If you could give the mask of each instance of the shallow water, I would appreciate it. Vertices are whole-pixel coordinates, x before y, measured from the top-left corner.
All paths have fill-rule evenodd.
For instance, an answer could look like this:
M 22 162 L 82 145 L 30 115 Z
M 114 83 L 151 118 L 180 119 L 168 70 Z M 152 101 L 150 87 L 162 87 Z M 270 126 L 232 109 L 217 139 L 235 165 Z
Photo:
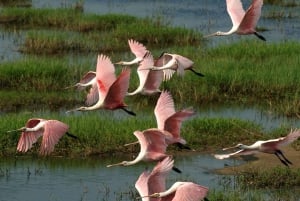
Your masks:
M 21 200 L 25 201 L 46 200 L 133 200 L 131 193 L 137 193 L 134 187 L 135 182 L 147 165 L 150 169 L 154 166 L 144 163 L 129 167 L 122 167 L 106 168 L 107 164 L 132 159 L 126 157 L 109 159 L 100 157 L 96 158 L 82 159 L 58 158 L 53 157 L 45 159 L 21 157 L 13 159 L 0 158 L 0 201 L 10 201 Z M 198 30 L 205 35 L 218 30 L 229 30 L 232 25 L 226 11 L 225 0 L 173 1 L 145 1 L 129 0 L 125 1 L 91 0 L 84 0 L 84 12 L 101 14 L 110 13 L 123 13 L 141 17 L 161 15 L 174 26 L 183 26 Z M 235 165 L 241 162 L 233 160 L 216 160 L 210 155 L 194 154 L 183 156 L 176 156 L 176 166 L 183 171 L 182 176 L 172 172 L 169 177 L 168 186 L 177 180 L 190 180 L 212 188 L 221 188 L 218 183 L 219 176 L 212 172 L 216 169 L 221 168 L 228 164 Z M 267 32 L 261 33 L 267 38 L 268 42 L 276 42 L 288 40 L 299 40 L 300 30 L 300 7 L 287 8 L 265 5 L 258 26 L 268 28 Z M 284 117 L 278 117 L 275 113 L 263 112 L 258 108 L 240 107 L 213 106 L 205 109 L 201 108 L 197 109 L 199 118 L 208 117 L 236 118 L 253 121 L 267 130 L 275 129 L 283 125 L 296 127 L 300 125 L 298 120 Z M 23 56 L 16 50 L 22 39 L 22 32 L 7 33 L 0 30 L 0 61 L 12 60 Z M 73 5 L 75 1 L 68 1 L 64 0 L 58 1 L 33 0 L 33 7 L 63 7 Z M 230 43 L 242 38 L 235 35 L 227 37 L 211 38 L 208 43 L 213 46 L 223 43 Z M 266 18 L 267 14 L 273 11 L 291 13 L 296 17 L 289 18 L 273 19 Z M 254 36 L 242 36 L 257 40 Z M 114 113 L 114 117 L 119 117 L 120 113 Z
M 1 159 L 0 178 L 0 201 L 14 201 L 21 200 L 25 201 L 44 200 L 60 200 L 64 201 L 69 200 L 133 200 L 132 193 L 137 193 L 134 185 L 138 177 L 147 168 L 152 169 L 154 164 L 149 164 L 143 163 L 132 166 L 106 168 L 107 163 L 108 164 L 130 159 L 125 156 L 121 158 L 108 159 L 99 157 L 86 159 L 53 158 L 43 159 L 23 157 L 18 157 L 14 159 Z M 218 176 L 211 172 L 212 170 L 223 167 L 225 161 L 216 160 L 211 155 L 196 154 L 191 155 L 177 156 L 175 162 L 176 167 L 182 170 L 182 174 L 171 172 L 168 178 L 168 186 L 179 180 L 184 180 L 193 181 L 211 188 L 218 188 Z

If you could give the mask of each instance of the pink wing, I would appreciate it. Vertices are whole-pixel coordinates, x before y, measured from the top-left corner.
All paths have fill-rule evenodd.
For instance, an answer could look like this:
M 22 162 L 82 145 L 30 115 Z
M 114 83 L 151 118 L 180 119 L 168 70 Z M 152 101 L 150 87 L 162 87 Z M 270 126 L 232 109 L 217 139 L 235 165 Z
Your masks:
M 173 197 L 172 201 L 190 201 L 195 200 L 199 201 L 204 199 L 207 195 L 209 189 L 207 187 L 203 186 L 190 182 L 185 182 L 185 184 L 181 185 L 176 191 L 174 198 Z
M 137 137 L 141 147 L 141 151 L 139 152 L 146 152 L 147 154 L 147 159 L 154 159 L 155 157 L 159 157 L 165 155 L 167 146 L 164 134 L 159 130 L 157 129 L 148 129 L 142 132 L 140 131 L 135 131 L 134 134 Z
M 166 178 L 169 173 L 172 169 L 174 164 L 174 159 L 173 161 L 171 157 L 166 157 L 165 159 L 157 163 L 157 164 L 153 169 L 150 175 L 148 183 L 149 193 L 150 194 L 156 193 L 158 192 L 162 192 L 166 190 Z
M 238 27 L 240 24 L 245 14 L 245 12 L 243 8 L 242 4 L 240 0 L 226 0 L 227 7 L 227 11 L 231 19 L 233 26 L 234 27 Z
M 163 71 L 151 71 L 150 69 L 150 73 L 149 71 L 148 76 L 144 85 L 144 91 L 148 92 L 149 93 L 153 93 L 159 91 L 160 86 L 163 80 L 163 75 L 164 77 Z
M 82 78 L 80 81 L 80 83 L 85 84 L 89 82 L 96 77 L 96 72 L 92 71 L 88 71 Z
M 150 195 L 149 191 L 148 182 L 150 174 L 150 171 L 144 171 L 139 177 L 135 184 L 135 188 L 138 190 L 139 194 L 141 197 L 145 196 Z M 148 197 L 144 198 L 142 198 L 142 201 L 148 201 L 151 199 Z
M 279 148 L 281 146 L 285 146 L 293 142 L 299 138 L 300 136 L 300 130 L 298 129 L 294 130 L 294 131 L 292 130 L 286 137 L 282 137 L 277 139 L 269 140 L 262 144 L 262 146 L 267 147 L 274 147 Z
M 97 86 L 97 83 L 94 83 L 91 88 L 90 88 L 88 93 L 87 96 L 86 101 L 86 105 L 90 106 L 96 104 L 99 99 L 99 94 Z
M 180 142 L 184 144 L 186 143 L 184 139 L 181 138 L 180 133 L 181 126 L 183 121 L 195 114 L 193 110 L 191 109 L 186 109 L 179 111 L 170 116 L 165 122 L 165 126 L 164 129 L 172 134 L 174 139 L 176 142 Z
M 49 154 L 54 150 L 54 146 L 58 143 L 59 139 L 66 133 L 69 128 L 70 127 L 66 124 L 56 120 L 48 120 L 45 124 L 44 129 L 44 133 L 43 138 L 41 144 L 40 150 L 40 154 L 44 155 L 48 155 Z
M 246 33 L 251 33 L 255 32 L 255 30 L 256 26 L 261 14 L 261 9 L 263 4 L 263 0 L 253 0 L 252 3 L 246 12 L 246 13 L 240 24 L 237 32 L 243 34 L 243 33 L 248 34 Z
M 165 190 L 166 177 L 167 175 L 171 170 L 173 166 L 174 162 L 170 157 L 166 157 L 163 161 L 157 163 L 157 165 L 153 168 L 152 172 L 146 171 L 145 171 L 141 174 L 136 182 L 135 186 L 137 190 L 138 190 L 141 197 L 143 196 L 150 195 L 157 192 L 161 192 Z M 144 198 L 143 201 L 150 200 L 157 200 L 154 198 Z
M 106 109 L 117 109 L 117 108 L 125 106 L 124 101 L 127 91 L 129 87 L 130 71 L 130 69 L 126 69 L 124 70 L 123 70 L 117 79 L 111 86 L 108 91 L 106 98 L 105 96 L 104 104 Z
M 29 132 L 22 132 L 22 133 L 18 142 L 17 149 L 17 151 L 23 152 L 27 152 L 38 139 L 39 137 L 43 135 L 43 130 L 37 130 L 39 131 Z M 45 121 L 42 119 L 37 119 L 33 118 L 35 119 L 29 119 L 26 124 L 25 126 L 28 128 L 33 128 L 37 125 L 42 121 Z
M 161 130 L 165 130 L 165 122 L 169 117 L 175 113 L 175 108 L 173 99 L 171 95 L 168 91 L 163 91 L 157 101 L 156 106 L 154 110 L 154 113 L 156 118 L 157 124 L 157 128 Z
M 101 54 L 102 55 L 98 55 L 97 65 L 97 69 L 96 74 L 97 82 L 99 94 L 99 100 L 103 100 L 108 92 L 109 89 L 111 85 L 115 82 L 116 78 L 115 72 L 115 68 L 111 61 L 109 57 L 106 56 Z
M 192 67 L 194 63 L 193 61 L 183 56 L 176 54 L 174 54 L 175 59 L 176 59 L 178 64 L 177 71 L 178 75 L 181 75 L 181 77 L 184 73 L 184 71 Z
M 128 40 L 128 43 L 132 52 L 136 57 L 137 58 L 141 60 L 142 60 L 145 55 L 147 52 L 147 51 L 146 47 L 142 44 L 132 39 Z

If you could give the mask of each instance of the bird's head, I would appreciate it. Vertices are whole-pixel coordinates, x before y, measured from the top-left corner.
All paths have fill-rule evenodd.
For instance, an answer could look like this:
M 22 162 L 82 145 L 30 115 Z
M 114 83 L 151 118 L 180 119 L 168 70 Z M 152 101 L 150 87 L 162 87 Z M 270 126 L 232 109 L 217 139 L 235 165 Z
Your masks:
M 217 32 L 207 35 L 206 35 L 202 37 L 206 38 L 214 36 L 221 36 L 222 34 L 222 32 L 221 31 L 217 31 Z
M 154 193 L 154 194 L 142 196 L 140 197 L 135 198 L 137 199 L 141 199 L 149 197 L 152 198 L 160 198 L 160 193 Z

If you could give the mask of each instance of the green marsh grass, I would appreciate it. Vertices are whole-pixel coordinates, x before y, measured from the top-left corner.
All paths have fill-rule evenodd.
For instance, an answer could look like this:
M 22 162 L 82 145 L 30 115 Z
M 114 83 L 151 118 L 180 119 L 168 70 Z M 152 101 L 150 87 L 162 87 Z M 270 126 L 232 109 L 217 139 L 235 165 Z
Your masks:
M 124 147 L 123 144 L 136 141 L 136 137 L 132 134 L 136 130 L 142 130 L 156 127 L 156 121 L 153 113 L 145 112 L 141 111 L 137 112 L 138 117 L 133 117 L 122 111 L 107 111 L 103 110 L 92 112 L 76 112 L 65 115 L 63 110 L 60 114 L 45 111 L 35 112 L 21 112 L 17 114 L 9 113 L 3 116 L 0 125 L 0 144 L 6 147 L 2 150 L 2 155 L 9 155 L 15 153 L 15 149 L 20 133 L 6 133 L 6 131 L 16 129 L 24 126 L 27 120 L 35 117 L 49 119 L 56 119 L 67 123 L 70 127 L 70 132 L 79 137 L 78 141 L 65 136 L 56 147 L 55 151 L 59 154 L 89 155 L 113 153 L 139 152 L 139 146 Z M 196 118 L 185 122 L 181 129 L 182 136 L 186 139 L 190 146 L 198 151 L 217 150 L 223 147 L 242 141 L 245 142 L 252 141 L 262 134 L 258 126 L 251 124 L 253 123 L 232 119 L 218 119 Z M 170 150 L 176 148 L 172 146 Z M 245 132 L 251 132 L 246 135 Z M 216 140 L 222 138 L 222 141 Z M 35 149 L 32 153 L 36 153 Z

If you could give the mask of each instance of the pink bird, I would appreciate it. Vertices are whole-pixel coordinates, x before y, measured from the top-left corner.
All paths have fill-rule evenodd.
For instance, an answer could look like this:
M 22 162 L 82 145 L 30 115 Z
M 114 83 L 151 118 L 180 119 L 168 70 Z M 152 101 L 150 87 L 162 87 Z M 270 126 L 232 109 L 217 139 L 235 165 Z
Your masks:
M 197 75 L 202 77 L 205 76 L 201 73 L 197 72 L 193 69 L 193 66 L 194 62 L 187 58 L 183 56 L 176 54 L 172 54 L 164 52 L 163 52 L 159 58 L 155 61 L 154 65 L 149 68 L 143 68 L 145 69 L 149 69 L 153 71 L 161 71 L 161 69 L 164 73 L 164 81 L 171 79 L 172 75 L 177 71 L 177 75 L 183 76 L 185 71 L 185 70 L 189 70 L 196 74 Z
M 286 137 L 281 137 L 276 139 L 272 139 L 264 141 L 258 141 L 251 145 L 237 144 L 236 146 L 227 148 L 223 148 L 223 150 L 226 150 L 236 148 L 237 148 L 241 149 L 237 151 L 232 153 L 226 154 L 217 154 L 213 156 L 218 159 L 223 159 L 228 158 L 232 156 L 249 155 L 254 154 L 260 152 L 272 154 L 275 154 L 278 158 L 284 165 L 289 166 L 289 164 L 292 164 L 284 155 L 282 151 L 281 152 L 280 147 L 287 145 L 293 142 L 299 138 L 300 136 L 300 130 L 296 129 L 298 130 L 291 131 Z
M 165 132 L 158 129 L 146 129 L 148 130 L 140 131 L 135 131 L 134 134 L 138 139 L 139 145 L 140 143 L 140 151 L 137 157 L 132 161 L 125 161 L 118 163 L 110 165 L 107 165 L 107 167 L 118 166 L 126 166 L 133 165 L 141 161 L 159 161 L 169 156 L 166 153 L 167 144 L 166 141 L 166 135 L 162 132 Z M 174 167 L 173 169 L 178 172 L 182 172 L 181 171 Z
M 85 111 L 101 109 L 106 109 L 110 110 L 121 109 L 131 115 L 135 115 L 135 113 L 126 109 L 127 105 L 123 102 L 126 95 L 129 85 L 130 74 L 130 70 L 126 69 L 122 71 L 118 78 L 116 78 L 114 65 L 112 63 L 109 57 L 102 54 L 98 56 L 96 76 L 97 84 L 97 89 L 99 97 L 97 103 L 91 106 L 87 107 L 86 106 L 77 108 L 66 112 L 77 111 Z
M 166 141 L 167 145 L 174 144 L 176 144 L 181 148 L 191 149 L 189 147 L 185 145 L 186 141 L 181 137 L 180 132 L 181 126 L 183 121 L 195 114 L 193 110 L 190 108 L 181 110 L 176 112 L 173 99 L 171 95 L 168 91 L 163 91 L 160 95 L 159 99 L 157 101 L 156 108 L 155 106 L 154 113 L 156 118 L 157 124 L 157 128 L 162 131 L 164 131 L 163 133 L 167 136 Z M 126 146 L 136 144 L 139 142 L 132 142 L 134 143 L 130 143 L 123 145 Z
M 121 61 L 114 64 L 124 65 L 128 65 L 139 64 L 141 62 L 148 51 L 144 45 L 132 39 L 129 39 L 128 42 L 131 51 L 136 57 L 136 58 L 130 61 Z
M 59 139 L 65 134 L 69 136 L 77 139 L 77 137 L 73 135 L 68 132 L 69 126 L 66 124 L 57 120 L 49 120 L 37 118 L 33 118 L 28 120 L 25 126 L 19 129 L 11 131 L 6 131 L 9 132 L 21 131 L 22 133 L 17 146 L 17 151 L 22 152 L 26 152 L 30 149 L 31 149 L 33 144 L 36 143 L 39 137 L 43 136 L 40 148 L 40 154 L 43 155 L 47 155 L 54 151 L 54 146 L 58 143 Z
M 227 11 L 231 19 L 233 25 L 231 29 L 227 32 L 223 32 L 219 31 L 215 33 L 206 36 L 206 37 L 215 36 L 222 36 L 229 35 L 235 33 L 242 35 L 254 34 L 260 39 L 264 41 L 266 41 L 266 39 L 256 31 L 256 26 L 259 19 L 261 15 L 261 9 L 263 5 L 263 0 L 252 0 L 252 2 L 247 11 L 244 11 L 242 4 L 240 0 L 226 0 L 227 7 Z
M 143 201 L 152 201 L 156 200 L 165 201 L 194 201 L 207 200 L 206 197 L 208 192 L 208 188 L 204 186 L 199 185 L 192 182 L 176 182 L 166 191 L 166 178 L 173 166 L 174 162 L 170 157 L 166 157 L 163 161 L 159 162 L 153 169 L 152 171 L 144 171 L 140 176 L 136 182 L 135 186 L 139 193 Z
M 67 89 L 73 87 L 77 87 L 78 90 L 82 90 L 87 87 L 91 86 L 87 95 L 86 101 L 86 105 L 90 106 L 94 104 L 98 101 L 99 96 L 97 88 L 97 85 L 96 72 L 92 71 L 90 71 L 86 73 L 79 82 L 72 86 L 64 88 Z
M 135 95 L 139 93 L 146 95 L 149 95 L 160 92 L 159 88 L 163 80 L 163 72 L 161 71 L 156 71 L 144 70 L 147 68 L 154 65 L 153 55 L 149 52 L 147 52 L 144 58 L 140 63 L 138 68 L 137 71 L 139 78 L 139 84 L 138 88 L 134 91 L 126 94 L 129 96 Z

